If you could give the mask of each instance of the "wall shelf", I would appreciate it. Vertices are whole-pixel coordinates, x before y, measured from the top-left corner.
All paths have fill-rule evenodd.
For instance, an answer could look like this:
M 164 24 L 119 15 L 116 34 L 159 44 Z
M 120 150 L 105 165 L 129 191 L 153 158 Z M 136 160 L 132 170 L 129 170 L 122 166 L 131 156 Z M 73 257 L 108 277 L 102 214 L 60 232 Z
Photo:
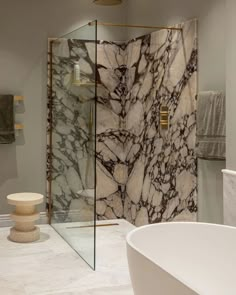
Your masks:
M 102 84 L 97 83 L 97 84 L 94 82 L 82 82 L 78 83 L 74 82 L 73 85 L 81 87 L 90 87 L 94 86 L 95 88 L 96 84 L 98 86 Z

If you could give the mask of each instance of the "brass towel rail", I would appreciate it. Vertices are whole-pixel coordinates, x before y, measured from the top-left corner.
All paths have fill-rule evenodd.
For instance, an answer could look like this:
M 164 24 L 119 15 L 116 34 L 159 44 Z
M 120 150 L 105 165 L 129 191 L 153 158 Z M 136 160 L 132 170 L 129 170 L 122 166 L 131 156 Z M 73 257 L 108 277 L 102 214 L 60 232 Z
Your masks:
M 20 96 L 16 95 L 18 96 L 14 96 L 14 101 L 24 101 L 24 96 Z
M 15 125 L 15 130 L 23 130 L 24 128 L 23 124 L 18 124 L 20 123 L 16 124 Z

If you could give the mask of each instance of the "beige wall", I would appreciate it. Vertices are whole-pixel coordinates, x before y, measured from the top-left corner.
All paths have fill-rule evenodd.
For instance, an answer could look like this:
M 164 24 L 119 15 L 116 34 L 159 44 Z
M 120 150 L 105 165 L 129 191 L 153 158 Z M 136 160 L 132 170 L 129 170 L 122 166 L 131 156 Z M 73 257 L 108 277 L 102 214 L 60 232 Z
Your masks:
M 227 135 L 227 169 L 236 170 L 236 80 L 235 76 L 236 62 L 236 0 L 226 0 L 226 28 L 227 26 L 226 35 L 227 48 L 226 53 L 226 73 L 227 81 L 226 85 L 227 93 L 227 101 L 226 108 L 227 118 L 226 125 L 227 131 L 226 129 Z
M 199 22 L 198 25 L 199 30 L 198 34 L 199 38 L 199 89 L 202 90 L 214 89 L 219 90 L 225 89 L 225 0 L 165 0 L 128 0 L 128 22 L 147 25 L 172 25 L 193 18 L 197 18 Z M 129 32 L 129 36 L 134 37 L 146 32 L 146 30 L 137 30 L 131 29 Z
M 92 20 L 97 19 L 104 21 L 125 22 L 126 12 L 126 5 L 115 7 L 103 7 L 92 4 L 92 0 L 51 0 L 47 1 L 31 0 L 0 0 L 0 93 L 11 93 L 25 96 L 25 100 L 24 109 L 17 110 L 22 114 L 17 114 L 16 118 L 25 125 L 23 135 L 18 137 L 16 144 L 8 145 L 0 145 L 0 215 L 9 212 L 9 208 L 6 203 L 5 199 L 7 194 L 21 191 L 32 191 L 45 194 L 46 186 L 46 90 L 47 69 L 46 67 L 47 59 L 47 38 L 50 37 L 60 36 Z M 123 30 L 113 30 L 100 27 L 98 37 L 103 39 L 123 39 Z M 94 38 L 91 33 L 89 38 Z
M 96 19 L 113 22 L 124 22 L 151 25 L 171 25 L 192 18 L 199 18 L 199 90 L 217 89 L 225 91 L 225 25 L 228 24 L 228 35 L 227 46 L 229 45 L 227 61 L 228 65 L 227 100 L 227 162 L 228 168 L 236 170 L 236 144 L 233 120 L 236 107 L 236 95 L 234 78 L 236 43 L 232 37 L 236 26 L 235 19 L 236 4 L 234 0 L 228 0 L 227 17 L 225 15 L 225 0 L 129 0 L 121 6 L 113 7 L 100 7 L 92 4 L 92 0 L 52 0 L 48 1 L 28 0 L 0 0 L 1 9 L 0 16 L 0 93 L 10 92 L 25 95 L 25 101 L 24 112 L 16 117 L 25 124 L 24 136 L 20 136 L 16 144 L 9 146 L 0 145 L 0 214 L 5 213 L 10 209 L 6 206 L 5 197 L 8 193 L 20 191 L 32 191 L 45 193 L 45 187 L 46 155 L 45 151 L 46 137 L 46 54 L 47 38 L 64 34 L 91 20 Z M 205 221 L 220 222 L 222 207 L 222 186 L 220 170 L 225 163 L 199 163 L 199 190 L 200 220 Z M 127 36 L 125 29 L 99 28 L 98 39 L 120 40 L 147 33 L 147 30 L 129 30 Z

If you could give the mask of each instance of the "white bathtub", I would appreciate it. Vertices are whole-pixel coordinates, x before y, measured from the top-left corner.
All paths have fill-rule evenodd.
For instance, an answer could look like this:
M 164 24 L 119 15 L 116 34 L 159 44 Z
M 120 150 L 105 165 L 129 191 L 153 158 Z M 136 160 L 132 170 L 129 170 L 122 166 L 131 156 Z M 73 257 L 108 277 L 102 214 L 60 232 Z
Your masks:
M 198 223 L 163 223 L 141 227 L 131 231 L 127 237 L 127 250 L 130 273 L 135 295 L 191 295 L 195 294 L 206 295 L 236 295 L 236 228 L 218 225 Z

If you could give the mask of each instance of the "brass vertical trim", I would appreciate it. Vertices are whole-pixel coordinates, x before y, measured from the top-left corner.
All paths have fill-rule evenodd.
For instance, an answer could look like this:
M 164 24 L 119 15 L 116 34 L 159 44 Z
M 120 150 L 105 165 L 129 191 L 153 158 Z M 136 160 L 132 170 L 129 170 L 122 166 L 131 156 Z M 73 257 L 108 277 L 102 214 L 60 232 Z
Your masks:
M 97 243 L 96 239 L 97 235 L 97 226 L 96 228 L 97 222 L 96 216 L 97 210 L 97 178 L 96 161 L 97 139 L 97 95 L 98 75 L 98 52 L 97 54 L 98 48 L 97 46 L 98 42 L 98 35 L 97 20 L 95 20 L 95 68 L 95 98 L 94 102 L 95 104 L 94 131 L 95 136 L 94 139 L 94 170 L 95 168 L 94 175 L 94 270 L 96 270 L 96 255 L 97 251 L 96 247 Z
M 48 160 L 49 164 L 48 185 L 48 203 L 49 201 L 48 208 L 48 222 L 51 226 L 52 214 L 52 130 L 53 110 L 53 94 L 52 83 L 53 79 L 52 64 L 53 44 L 53 40 L 49 40 L 49 74 L 50 72 L 49 79 L 49 95 L 48 99 L 49 111 L 49 151 Z

